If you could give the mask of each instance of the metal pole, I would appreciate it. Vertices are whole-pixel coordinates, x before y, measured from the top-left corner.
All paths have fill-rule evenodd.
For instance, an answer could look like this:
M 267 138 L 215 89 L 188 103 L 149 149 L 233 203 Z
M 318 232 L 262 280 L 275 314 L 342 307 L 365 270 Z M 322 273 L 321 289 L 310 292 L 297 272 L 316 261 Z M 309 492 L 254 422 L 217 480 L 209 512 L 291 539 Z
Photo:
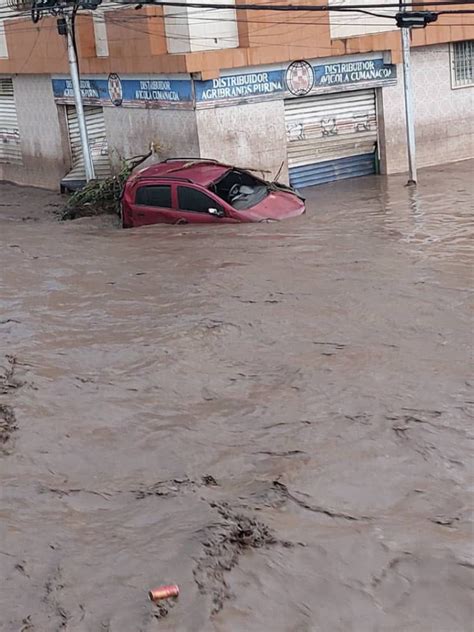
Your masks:
M 71 16 L 67 17 L 67 42 L 69 66 L 73 89 L 75 105 L 77 114 L 84 162 L 86 179 L 88 181 L 95 179 L 94 167 L 90 150 L 81 92 L 77 61 L 73 38 Z
M 409 177 L 408 184 L 416 184 L 417 180 L 416 163 L 416 147 L 413 102 L 413 96 L 411 76 L 410 41 L 410 28 L 401 28 L 402 47 L 403 57 L 404 87 L 404 96 L 406 120 L 407 143 L 409 170 Z

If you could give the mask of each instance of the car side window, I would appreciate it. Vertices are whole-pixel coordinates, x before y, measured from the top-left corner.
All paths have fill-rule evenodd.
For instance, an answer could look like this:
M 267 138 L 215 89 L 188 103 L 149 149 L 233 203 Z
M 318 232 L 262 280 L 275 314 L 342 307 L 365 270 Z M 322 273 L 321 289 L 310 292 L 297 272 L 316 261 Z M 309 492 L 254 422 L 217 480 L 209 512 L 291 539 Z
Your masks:
M 135 202 L 138 205 L 167 208 L 172 208 L 171 185 L 146 185 L 148 186 L 143 186 L 137 189 L 136 193 Z
M 219 210 L 223 210 L 222 206 L 220 205 L 214 200 L 200 191 L 187 186 L 178 186 L 178 205 L 180 210 L 207 213 L 211 207 Z

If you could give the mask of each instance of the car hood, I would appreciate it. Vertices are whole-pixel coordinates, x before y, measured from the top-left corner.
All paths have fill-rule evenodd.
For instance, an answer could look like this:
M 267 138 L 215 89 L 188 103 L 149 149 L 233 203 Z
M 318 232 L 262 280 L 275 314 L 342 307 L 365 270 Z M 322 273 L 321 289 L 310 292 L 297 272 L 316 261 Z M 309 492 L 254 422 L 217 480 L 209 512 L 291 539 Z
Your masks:
M 271 190 L 266 198 L 257 204 L 246 210 L 239 211 L 239 215 L 247 217 L 251 221 L 261 221 L 266 219 L 275 220 L 279 220 L 300 215 L 305 212 L 305 207 L 304 200 L 293 193 L 281 190 Z

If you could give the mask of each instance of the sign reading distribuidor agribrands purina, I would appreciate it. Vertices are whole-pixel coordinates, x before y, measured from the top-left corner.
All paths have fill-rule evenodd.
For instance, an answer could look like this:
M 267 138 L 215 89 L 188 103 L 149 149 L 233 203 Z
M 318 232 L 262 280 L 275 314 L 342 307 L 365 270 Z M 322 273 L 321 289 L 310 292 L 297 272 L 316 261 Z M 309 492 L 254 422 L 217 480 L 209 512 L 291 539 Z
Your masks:
M 191 81 L 187 79 L 179 80 L 163 78 L 129 79 L 122 79 L 115 73 L 106 78 L 99 78 L 81 79 L 81 93 L 85 104 L 113 105 L 117 106 L 126 105 L 159 106 L 178 107 L 182 104 L 192 104 L 192 92 Z M 54 96 L 58 102 L 69 103 L 74 103 L 73 89 L 71 80 L 63 78 L 52 79 Z
M 369 59 L 371 60 L 346 61 L 313 66 L 314 74 L 314 87 L 321 86 L 326 87 L 358 83 L 381 82 L 396 79 L 396 66 L 391 64 L 385 64 L 383 59 Z
M 231 75 L 205 81 L 195 81 L 195 97 L 197 102 L 206 102 L 227 101 L 232 100 L 239 101 L 243 99 L 273 95 L 284 92 L 285 89 L 281 70 L 270 71 Z

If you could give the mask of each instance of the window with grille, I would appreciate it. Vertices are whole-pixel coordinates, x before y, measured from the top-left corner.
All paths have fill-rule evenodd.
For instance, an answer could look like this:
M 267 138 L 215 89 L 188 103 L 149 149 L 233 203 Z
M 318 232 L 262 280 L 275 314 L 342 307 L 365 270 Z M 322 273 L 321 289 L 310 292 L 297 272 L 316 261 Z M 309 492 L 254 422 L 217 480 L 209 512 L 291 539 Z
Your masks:
M 473 59 L 474 55 L 474 40 L 453 43 L 451 47 L 451 64 L 452 86 L 454 88 L 474 85 Z

